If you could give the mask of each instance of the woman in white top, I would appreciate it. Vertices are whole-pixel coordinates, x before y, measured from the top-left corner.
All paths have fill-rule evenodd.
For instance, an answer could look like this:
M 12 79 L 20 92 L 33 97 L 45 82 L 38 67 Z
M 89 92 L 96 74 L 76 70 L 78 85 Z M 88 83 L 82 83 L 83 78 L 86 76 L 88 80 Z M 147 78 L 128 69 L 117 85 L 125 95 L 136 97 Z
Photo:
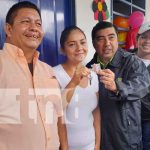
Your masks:
M 100 113 L 98 105 L 98 78 L 95 72 L 91 71 L 87 68 L 82 65 L 82 62 L 86 56 L 88 51 L 87 48 L 87 44 L 86 37 L 83 31 L 79 28 L 75 26 L 70 26 L 72 27 L 68 27 L 62 32 L 60 40 L 61 48 L 62 52 L 66 55 L 67 59 L 64 63 L 54 67 L 54 71 L 57 79 L 58 80 L 63 91 L 63 101 L 67 104 L 65 108 L 65 115 L 67 131 L 69 147 L 69 150 L 100 150 Z

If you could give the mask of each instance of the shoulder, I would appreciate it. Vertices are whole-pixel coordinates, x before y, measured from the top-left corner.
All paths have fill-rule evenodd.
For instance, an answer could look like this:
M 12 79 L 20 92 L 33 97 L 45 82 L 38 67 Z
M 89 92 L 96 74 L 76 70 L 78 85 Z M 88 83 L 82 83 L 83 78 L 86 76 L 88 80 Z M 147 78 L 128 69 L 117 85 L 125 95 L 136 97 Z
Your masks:
M 56 77 L 61 76 L 59 77 L 63 76 L 63 72 L 64 72 L 61 64 L 58 65 L 54 67 L 53 66 L 53 70 L 54 72 Z
M 121 70 L 121 71 L 126 70 L 131 70 L 129 69 L 133 70 L 137 69 L 144 70 L 146 69 L 146 67 L 144 63 L 133 53 L 131 53 L 121 49 L 119 49 L 116 53 L 112 62 L 112 64 L 122 69 Z
M 53 69 L 56 73 L 57 72 L 61 70 L 61 65 L 60 64 L 58 65 L 53 67 Z
M 59 81 L 62 80 L 63 80 L 67 77 L 64 75 L 66 75 L 63 69 L 61 64 L 58 65 L 54 67 L 53 68 L 54 74 Z
M 8 64 L 12 64 L 10 57 L 7 55 L 6 54 L 4 51 L 5 50 L 0 50 L 0 73 L 3 69 L 7 69 L 8 68 Z
M 43 70 L 43 72 L 47 73 L 52 76 L 54 76 L 54 72 L 52 66 L 51 66 L 48 64 L 42 61 L 38 60 L 38 64 L 37 62 L 38 66 L 37 69 L 38 67 L 38 71 L 42 70 L 41 71 Z
M 142 62 L 136 55 L 135 53 L 128 52 L 122 49 L 119 49 L 117 53 L 118 53 L 117 56 L 119 55 L 119 57 L 122 61 L 123 62 L 125 63 L 126 61 L 129 62 L 135 62 L 133 61 L 140 63 Z
M 122 49 L 118 49 L 118 52 L 121 56 L 126 58 L 131 57 L 133 56 L 134 58 L 135 54 Z
M 124 59 L 122 60 L 124 60 L 124 64 L 126 64 L 126 68 L 127 66 L 129 70 L 130 68 L 134 70 L 138 70 L 142 72 L 146 72 L 144 71 L 147 70 L 147 69 L 144 63 L 136 54 L 128 52 L 123 52 L 122 55 Z
M 41 67 L 49 69 L 52 69 L 52 67 L 48 64 L 40 60 L 38 60 L 38 63 Z

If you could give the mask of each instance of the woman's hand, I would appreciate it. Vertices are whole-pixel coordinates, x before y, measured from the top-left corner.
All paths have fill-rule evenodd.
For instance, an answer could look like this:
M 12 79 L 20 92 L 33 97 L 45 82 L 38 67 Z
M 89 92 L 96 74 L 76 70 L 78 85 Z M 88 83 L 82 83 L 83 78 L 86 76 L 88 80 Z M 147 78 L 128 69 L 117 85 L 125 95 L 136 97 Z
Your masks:
M 80 82 L 83 77 L 88 77 L 90 73 L 90 69 L 88 69 L 88 68 L 84 66 L 78 65 L 76 69 L 72 78 L 72 81 L 78 85 L 79 85 Z
M 83 77 L 87 77 L 90 73 L 90 70 L 87 68 L 83 66 L 80 65 L 78 66 L 77 67 L 71 80 L 68 85 L 67 85 L 65 89 L 66 89 L 65 99 L 67 102 L 68 103 L 69 103 L 73 95 L 75 89 L 77 85 L 79 85 Z

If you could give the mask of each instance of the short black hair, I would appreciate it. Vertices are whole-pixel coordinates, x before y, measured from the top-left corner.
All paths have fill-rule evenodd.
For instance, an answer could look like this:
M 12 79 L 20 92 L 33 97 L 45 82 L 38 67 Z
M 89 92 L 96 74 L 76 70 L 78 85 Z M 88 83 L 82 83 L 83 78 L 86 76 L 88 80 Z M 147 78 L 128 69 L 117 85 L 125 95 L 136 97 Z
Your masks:
M 61 48 L 64 48 L 64 44 L 66 41 L 68 37 L 73 30 L 79 30 L 82 34 L 83 32 L 83 34 L 85 37 L 86 39 L 86 36 L 84 32 L 82 31 L 84 30 L 82 30 L 78 27 L 74 25 L 67 27 L 63 30 L 61 34 L 60 41 Z
M 15 16 L 16 17 L 18 10 L 22 9 L 23 8 L 30 8 L 35 9 L 38 13 L 41 19 L 41 14 L 39 8 L 34 4 L 28 1 L 21 1 L 23 2 L 19 2 L 13 5 L 9 10 L 6 16 L 6 23 L 11 24 L 12 25 L 14 21 Z
M 116 34 L 118 34 L 118 32 L 117 28 L 113 23 L 106 21 L 103 21 L 99 22 L 93 27 L 92 32 L 92 40 L 93 42 L 96 36 L 97 31 L 102 30 L 104 29 L 113 27 L 115 30 Z

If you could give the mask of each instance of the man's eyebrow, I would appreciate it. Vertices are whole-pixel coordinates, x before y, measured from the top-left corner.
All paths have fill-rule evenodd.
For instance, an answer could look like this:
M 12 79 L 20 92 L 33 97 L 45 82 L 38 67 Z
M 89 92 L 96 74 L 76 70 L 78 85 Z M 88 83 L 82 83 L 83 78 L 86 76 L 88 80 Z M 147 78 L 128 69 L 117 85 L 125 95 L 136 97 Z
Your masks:
M 27 17 L 23 17 L 19 20 L 22 20 L 27 19 L 32 20 L 30 17 L 26 16 Z M 41 19 L 39 18 L 34 19 L 37 21 L 41 21 Z
M 94 37 L 97 39 L 102 37 L 106 37 L 104 36 L 102 36 L 98 35 L 100 36 Z
M 115 34 L 113 33 L 111 34 L 107 35 L 109 36 L 115 36 Z
M 76 41 L 74 41 L 68 41 L 65 43 L 72 43 Z
M 115 34 L 114 33 L 110 33 L 112 34 L 107 34 L 109 35 L 105 36 L 100 35 L 95 38 L 97 39 L 103 37 L 115 36 Z

